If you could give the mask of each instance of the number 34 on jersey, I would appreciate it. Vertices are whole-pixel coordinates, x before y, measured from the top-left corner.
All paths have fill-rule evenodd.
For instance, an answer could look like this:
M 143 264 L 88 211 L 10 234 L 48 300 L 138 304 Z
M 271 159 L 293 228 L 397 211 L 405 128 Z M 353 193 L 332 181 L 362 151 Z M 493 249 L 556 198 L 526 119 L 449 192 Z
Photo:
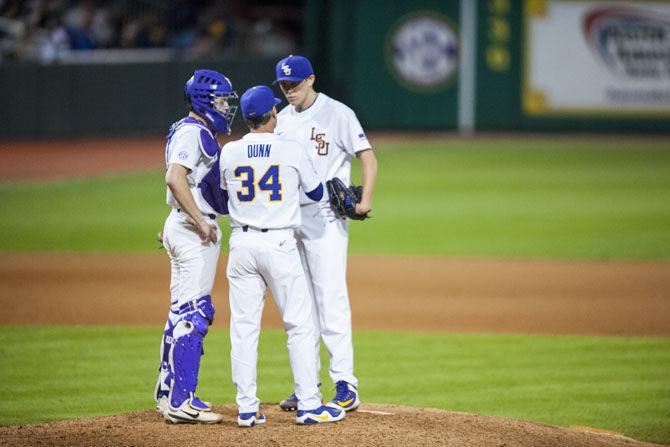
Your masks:
M 241 180 L 241 189 L 236 192 L 238 199 L 242 202 L 249 202 L 254 200 L 256 196 L 256 187 L 260 191 L 264 191 L 269 193 L 269 201 L 278 201 L 282 200 L 282 186 L 280 180 L 279 165 L 270 165 L 264 173 L 256 183 L 255 169 L 251 166 L 237 166 L 234 170 L 235 177 Z
M 232 227 L 245 226 L 263 229 L 274 229 L 297 228 L 301 222 L 300 207 L 301 189 L 307 193 L 316 189 L 321 183 L 308 152 L 308 148 L 295 141 L 271 133 L 251 132 L 239 140 L 227 143 L 221 151 L 220 166 L 222 188 L 228 190 L 229 199 L 228 203 Z

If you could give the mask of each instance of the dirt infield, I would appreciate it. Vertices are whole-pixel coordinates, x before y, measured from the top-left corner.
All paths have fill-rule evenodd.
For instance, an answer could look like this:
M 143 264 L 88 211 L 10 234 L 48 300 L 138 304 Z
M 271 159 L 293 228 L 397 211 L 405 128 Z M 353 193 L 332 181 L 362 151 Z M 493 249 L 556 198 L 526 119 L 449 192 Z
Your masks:
M 96 175 L 129 172 L 164 167 L 164 139 L 159 137 L 143 137 L 145 138 L 89 139 L 81 139 L 28 142 L 0 141 L 0 181 L 51 180 Z
M 360 410 L 349 414 L 343 422 L 309 427 L 297 426 L 294 422 L 294 414 L 282 412 L 274 405 L 264 404 L 261 409 L 269 419 L 265 425 L 244 429 L 238 428 L 235 423 L 236 411 L 232 406 L 214 408 L 224 414 L 224 422 L 211 426 L 170 425 L 154 412 L 132 413 L 92 419 L 82 419 L 18 427 L 0 427 L 0 446 L 95 446 L 99 447 L 128 446 L 162 447 L 167 446 L 282 446 L 287 445 L 308 446 L 345 443 L 354 446 L 436 446 L 471 447 L 475 446 L 536 447 L 578 446 L 585 447 L 638 447 L 655 445 L 637 441 L 610 433 L 586 432 L 582 429 L 566 429 L 544 424 L 499 417 L 485 416 L 431 409 L 419 409 L 390 405 L 363 404 Z
M 670 336 L 670 262 L 578 262 L 350 256 L 349 279 L 354 329 L 382 330 L 658 336 Z M 67 446 L 266 445 L 320 445 L 331 442 L 370 446 L 629 446 L 648 445 L 616 435 L 572 430 L 525 421 L 428 409 L 413 409 L 389 405 L 366 404 L 341 423 L 315 427 L 297 427 L 289 414 L 277 411 L 274 405 L 264 405 L 269 420 L 268 425 L 245 431 L 234 426 L 235 408 L 228 406 L 215 408 L 225 413 L 224 422 L 215 426 L 168 426 L 154 411 L 23 426 L 0 427 L 0 446 L 47 445 Z M 134 324 L 163 326 L 168 301 L 169 265 L 164 251 L 146 254 L 14 253 L 0 253 L 0 324 Z M 0 142 L 0 181 L 62 178 L 158 168 L 163 166 L 163 138 L 150 138 L 18 143 Z M 213 294 L 217 309 L 216 326 L 224 327 L 229 318 L 224 268 L 226 261 L 223 255 Z M 281 327 L 275 307 L 268 302 L 263 321 L 264 327 Z
M 628 335 L 670 335 L 670 262 L 591 262 L 525 261 L 364 256 L 350 256 L 348 277 L 355 329 L 423 331 Z M 169 265 L 166 254 L 160 250 L 148 254 L 0 253 L 0 309 L 0 324 L 163 324 L 168 301 Z M 223 255 L 213 293 L 218 315 L 215 325 L 224 326 L 229 319 L 225 270 L 226 259 Z M 263 327 L 282 327 L 273 303 L 267 303 Z
M 389 258 L 369 256 L 352 256 L 348 267 L 355 329 L 381 329 L 388 330 L 573 334 L 670 335 L 670 263 L 535 262 L 428 258 Z M 0 428 L 0 446 L 43 445 L 69 446 L 260 445 L 317 445 L 331 439 L 355 439 L 357 446 L 636 446 L 645 444 L 618 436 L 562 428 L 518 420 L 427 409 L 368 405 L 339 424 L 320 427 L 297 427 L 290 416 L 276 410 L 276 405 L 265 405 L 270 423 L 249 431 L 234 426 L 235 410 L 232 406 L 218 407 L 226 415 L 223 423 L 211 427 L 169 426 L 154 411 L 53 423 Z M 164 252 L 149 254 L 0 254 L 0 309 L 0 324 L 162 324 L 168 301 L 168 261 Z M 213 296 L 218 309 L 217 326 L 224 326 L 229 319 L 223 258 Z M 274 305 L 267 304 L 263 327 L 281 327 Z

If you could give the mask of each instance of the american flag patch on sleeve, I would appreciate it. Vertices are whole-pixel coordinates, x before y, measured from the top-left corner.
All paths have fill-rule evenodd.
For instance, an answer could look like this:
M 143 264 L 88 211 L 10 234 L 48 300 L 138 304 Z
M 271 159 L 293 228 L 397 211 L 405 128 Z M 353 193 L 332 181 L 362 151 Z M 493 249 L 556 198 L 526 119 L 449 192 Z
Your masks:
M 366 139 L 365 135 L 364 133 L 360 133 L 359 135 L 358 133 L 358 138 L 362 140 L 365 139 Z

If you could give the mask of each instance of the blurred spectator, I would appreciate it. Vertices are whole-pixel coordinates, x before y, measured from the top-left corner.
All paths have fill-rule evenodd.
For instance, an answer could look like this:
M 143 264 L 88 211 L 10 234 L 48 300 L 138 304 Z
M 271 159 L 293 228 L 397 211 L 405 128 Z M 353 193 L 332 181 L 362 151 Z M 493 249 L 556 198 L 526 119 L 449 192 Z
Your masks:
M 288 54 L 295 51 L 295 37 L 288 29 L 280 27 L 270 19 L 262 19 L 257 21 L 253 24 L 251 37 L 248 43 L 250 50 L 254 53 L 261 56 L 272 56 Z
M 19 21 L 10 19 L 6 17 L 0 17 L 0 62 L 10 59 L 15 59 L 16 55 L 19 51 L 19 42 L 22 40 L 25 33 L 25 24 Z
M 94 48 L 92 33 L 92 21 L 94 13 L 94 9 L 91 4 L 82 2 L 67 10 L 64 16 L 65 27 L 70 41 L 70 48 L 73 50 L 89 50 Z
M 188 57 L 194 59 L 201 58 L 207 56 L 220 56 L 229 52 L 234 48 L 235 40 L 235 18 L 232 14 L 229 2 L 220 1 L 222 2 L 214 2 L 203 9 L 202 13 L 198 16 L 195 40 L 188 52 Z
M 95 48 L 110 48 L 117 43 L 115 24 L 114 25 L 111 9 L 102 7 L 104 8 L 95 8 L 91 21 L 91 35 L 93 42 Z
M 42 17 L 38 26 L 29 28 L 29 37 L 24 41 L 28 46 L 25 50 L 30 59 L 39 61 L 45 63 L 49 63 L 59 59 L 63 52 L 67 51 L 71 48 L 71 44 L 69 36 L 62 24 L 59 16 L 54 12 L 50 12 Z
M 136 18 L 132 19 L 128 19 L 123 22 L 120 34 L 120 48 L 145 48 L 149 47 L 149 35 L 142 18 Z
M 84 54 L 88 51 L 100 49 L 125 49 L 166 48 L 175 50 L 175 57 L 194 59 L 225 56 L 278 56 L 297 50 L 300 43 L 303 0 L 177 0 L 170 2 L 154 0 L 0 0 L 0 61 L 36 61 L 44 63 L 57 62 L 69 54 Z

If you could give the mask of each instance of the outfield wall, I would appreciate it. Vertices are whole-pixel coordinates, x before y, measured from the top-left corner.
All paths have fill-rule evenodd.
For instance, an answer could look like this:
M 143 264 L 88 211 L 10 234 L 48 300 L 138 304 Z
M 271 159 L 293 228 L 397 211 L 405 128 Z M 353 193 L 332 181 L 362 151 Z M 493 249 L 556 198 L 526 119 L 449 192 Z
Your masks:
M 421 0 L 371 2 L 364 0 L 304 0 L 304 54 L 312 58 L 318 74 L 317 87 L 353 107 L 366 129 L 535 131 L 670 132 L 670 1 L 623 1 L 604 3 L 581 0 L 463 0 L 459 1 Z M 4 102 L 0 115 L 0 138 L 20 138 L 108 134 L 160 133 L 185 111 L 180 92 L 192 69 L 205 66 L 226 72 L 239 92 L 258 83 L 272 83 L 276 58 L 254 59 L 244 57 L 219 61 L 48 65 L 0 65 L 0 96 Z M 242 120 L 237 119 L 234 130 L 244 131 Z
M 468 124 L 457 118 L 468 108 L 473 109 L 472 127 L 477 130 L 659 132 L 670 132 L 670 1 L 623 1 L 604 3 L 585 0 L 468 0 L 445 2 L 428 0 L 405 2 L 386 1 L 384 9 L 376 2 L 353 0 L 345 2 L 312 0 L 314 18 L 318 14 L 329 16 L 329 33 L 313 34 L 314 48 L 325 48 L 326 66 L 330 68 L 335 89 L 358 113 L 362 121 L 370 126 L 403 129 L 456 129 Z M 476 10 L 471 16 L 463 13 L 469 8 Z M 473 90 L 464 87 L 472 82 Z
M 4 106 L 0 109 L 0 137 L 11 138 L 43 138 L 55 136 L 138 134 L 165 132 L 170 123 L 184 115 L 183 87 L 185 82 L 195 69 L 203 66 L 224 72 L 231 80 L 239 93 L 252 85 L 272 82 L 274 60 L 235 60 L 231 61 L 197 62 L 170 62 L 119 64 L 99 64 L 43 65 L 25 64 L 0 66 L 0 91 Z M 238 118 L 235 122 L 234 130 L 243 131 L 244 122 Z

